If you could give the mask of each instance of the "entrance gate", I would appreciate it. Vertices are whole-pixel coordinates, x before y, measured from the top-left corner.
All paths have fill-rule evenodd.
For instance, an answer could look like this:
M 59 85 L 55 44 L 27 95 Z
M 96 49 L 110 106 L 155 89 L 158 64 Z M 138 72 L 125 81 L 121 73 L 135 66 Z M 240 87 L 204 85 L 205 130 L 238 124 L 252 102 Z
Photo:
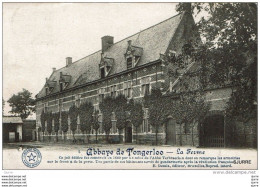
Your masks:
M 224 141 L 224 116 L 222 115 L 214 115 L 206 118 L 203 124 L 202 132 L 201 134 L 203 141 L 204 146 L 207 147 L 224 147 L 225 142 Z

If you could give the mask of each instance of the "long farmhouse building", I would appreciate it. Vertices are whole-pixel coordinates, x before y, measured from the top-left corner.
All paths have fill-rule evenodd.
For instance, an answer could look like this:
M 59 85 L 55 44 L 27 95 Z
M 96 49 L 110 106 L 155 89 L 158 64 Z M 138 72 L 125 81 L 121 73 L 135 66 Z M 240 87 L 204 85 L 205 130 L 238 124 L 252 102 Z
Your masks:
M 63 68 L 56 70 L 54 67 L 52 73 L 41 90 L 36 96 L 36 117 L 38 140 L 42 140 L 41 123 L 40 118 L 42 111 L 50 111 L 55 112 L 68 111 L 73 104 L 79 107 L 79 104 L 87 101 L 92 103 L 97 111 L 99 108 L 99 103 L 107 96 L 115 96 L 119 94 L 123 94 L 129 99 L 133 98 L 136 101 L 140 101 L 146 93 L 150 93 L 152 88 L 156 86 L 169 91 L 173 91 L 177 80 L 173 81 L 169 78 L 162 60 L 162 56 L 172 52 L 180 54 L 183 48 L 187 43 L 196 42 L 200 37 L 195 31 L 194 26 L 195 22 L 192 16 L 189 12 L 183 12 L 135 34 L 115 43 L 113 36 L 105 36 L 101 38 L 101 50 L 94 53 L 74 62 L 71 57 L 67 57 Z M 226 141 L 225 126 L 226 121 L 223 112 L 231 92 L 228 88 L 218 89 L 207 91 L 207 100 L 212 102 L 211 111 L 211 116 L 205 120 L 208 125 L 203 131 L 198 128 L 194 128 L 193 135 L 182 131 L 172 118 L 159 130 L 159 136 L 160 144 L 179 145 L 180 134 L 182 134 L 182 145 L 209 146 L 217 146 L 222 147 L 227 145 Z M 153 128 L 149 125 L 147 111 L 145 111 L 143 122 L 138 131 L 138 139 L 140 143 L 153 143 L 155 135 Z M 246 130 L 248 145 L 252 147 L 256 137 L 256 125 L 248 125 L 247 129 L 243 129 L 242 125 L 238 126 L 238 131 L 242 135 L 237 137 L 237 141 L 241 140 L 243 136 L 242 130 Z M 124 129 L 123 140 L 130 143 L 135 141 L 135 133 L 133 127 L 129 126 Z M 100 117 L 100 127 L 98 131 L 98 136 L 100 140 L 104 140 L 105 133 L 102 127 L 102 117 Z M 119 133 L 114 122 L 109 135 L 116 137 Z M 78 125 L 75 136 L 79 139 L 83 136 Z M 95 139 L 95 133 L 92 129 L 89 135 L 90 141 Z M 67 134 L 67 139 L 72 139 L 72 133 L 69 126 Z M 55 131 L 50 134 L 46 131 L 44 136 L 51 136 L 55 137 Z M 64 135 L 60 128 L 59 133 L 60 140 Z M 207 142 L 201 140 L 202 135 L 204 139 L 212 139 Z M 256 124 L 255 120 L 252 124 Z

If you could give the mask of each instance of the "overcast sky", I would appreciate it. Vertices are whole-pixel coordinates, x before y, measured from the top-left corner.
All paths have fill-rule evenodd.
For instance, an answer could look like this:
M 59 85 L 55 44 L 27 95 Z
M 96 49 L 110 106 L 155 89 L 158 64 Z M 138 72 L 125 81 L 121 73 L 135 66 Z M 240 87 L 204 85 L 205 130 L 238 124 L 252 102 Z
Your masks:
M 69 56 L 75 61 L 101 49 L 101 36 L 108 35 L 114 36 L 114 43 L 144 29 L 160 22 L 177 14 L 175 10 L 176 3 L 3 3 L 3 98 L 6 101 L 14 94 L 22 90 L 22 88 L 28 89 L 35 96 L 44 85 L 46 77 L 49 77 L 52 71 L 52 67 L 60 68 L 65 65 L 65 58 Z M 5 115 L 11 110 L 7 102 L 6 102 Z

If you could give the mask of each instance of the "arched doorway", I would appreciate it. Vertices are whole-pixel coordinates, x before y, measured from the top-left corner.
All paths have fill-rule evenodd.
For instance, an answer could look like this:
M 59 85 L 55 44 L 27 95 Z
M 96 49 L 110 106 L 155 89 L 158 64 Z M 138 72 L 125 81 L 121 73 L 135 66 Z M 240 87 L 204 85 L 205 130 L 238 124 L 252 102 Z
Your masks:
M 176 125 L 175 121 L 171 118 L 170 118 L 167 123 L 166 126 L 166 144 L 169 145 L 176 145 Z
M 207 117 L 204 121 L 201 126 L 201 130 L 200 134 L 201 140 L 200 144 L 204 146 L 205 147 L 224 147 L 224 116 L 220 114 L 215 114 L 217 115 L 212 115 Z
M 130 122 L 127 122 L 127 124 L 125 128 L 125 143 L 132 143 L 132 126 Z

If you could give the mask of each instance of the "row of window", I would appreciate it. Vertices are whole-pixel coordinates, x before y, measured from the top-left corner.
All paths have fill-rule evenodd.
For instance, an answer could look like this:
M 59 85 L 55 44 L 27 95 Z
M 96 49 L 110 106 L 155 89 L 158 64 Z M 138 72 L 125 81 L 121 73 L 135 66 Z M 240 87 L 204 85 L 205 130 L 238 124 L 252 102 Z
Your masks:
M 148 119 L 144 119 L 142 125 L 140 127 L 141 133 L 148 133 L 152 132 L 151 126 L 150 125 L 148 121 Z M 119 133 L 117 128 L 116 125 L 116 121 L 112 121 L 112 128 L 110 129 L 110 133 L 113 134 L 117 134 Z M 105 133 L 101 122 L 100 123 L 100 128 L 98 130 L 98 134 L 100 134 Z M 92 128 L 91 127 L 91 132 L 90 132 L 91 134 L 95 134 L 95 130 Z
M 141 133 L 147 133 L 151 132 L 151 127 L 149 123 L 148 124 L 148 119 L 144 119 L 142 125 L 140 127 Z M 110 134 L 117 134 L 119 133 L 117 128 L 116 125 L 116 121 L 112 121 L 112 126 L 110 130 Z M 105 134 L 104 129 L 101 121 L 100 124 L 100 128 L 98 130 L 98 134 L 104 134 L 104 132 Z M 94 129 L 91 126 L 90 134 L 94 134 L 96 133 Z M 71 134 L 72 134 L 72 132 L 69 127 L 68 133 Z M 80 128 L 80 125 L 78 125 L 77 130 L 81 129 Z M 78 119 L 78 124 L 80 124 L 79 121 Z
M 125 96 L 127 98 L 132 98 L 133 94 L 133 90 L 132 81 L 128 81 L 117 85 L 113 85 L 106 88 L 101 88 L 98 91 L 98 102 L 102 102 L 104 100 L 105 94 L 106 89 L 107 89 L 107 92 L 111 94 L 109 95 L 112 97 L 116 97 L 116 96 L 121 94 Z M 143 96 L 150 93 L 150 87 L 151 77 L 146 77 L 141 79 L 141 85 L 142 83 L 141 89 L 141 93 Z M 76 94 L 78 95 L 75 95 L 75 104 L 78 108 L 81 102 L 81 98 L 80 94 Z M 62 103 L 63 103 L 62 99 L 59 99 L 58 103 L 59 109 L 60 112 L 62 109 Z M 44 106 L 44 111 L 46 112 L 48 108 L 47 105 L 47 103 L 45 103 Z
M 151 128 L 149 123 L 148 120 L 149 117 L 148 108 L 145 108 L 144 111 L 144 116 L 143 123 L 141 127 L 141 133 L 150 132 L 151 132 Z M 111 116 L 112 123 L 112 127 L 110 131 L 110 133 L 114 134 L 118 133 L 118 130 L 116 126 L 116 117 L 114 111 Z M 104 133 L 104 132 L 102 124 L 102 114 L 100 114 L 99 117 L 100 129 L 99 127 L 98 133 L 100 134 Z M 80 119 L 78 115 L 77 120 L 77 124 L 80 124 Z M 68 118 L 68 124 L 70 124 L 70 118 Z M 93 132 L 93 129 L 90 131 Z
M 117 86 L 115 85 L 108 87 L 108 92 L 110 92 L 110 96 L 112 97 L 116 97 L 117 95 L 121 94 L 128 98 L 132 98 L 133 91 L 132 82 L 133 81 L 128 81 L 123 83 L 123 89 L 119 89 L 121 88 L 121 84 L 120 84 Z M 141 93 L 143 96 L 150 93 L 150 82 L 151 78 L 149 77 L 147 77 L 141 80 L 142 84 L 141 89 Z M 104 96 L 105 88 L 101 88 L 99 91 L 99 102 L 102 102 L 104 98 Z

